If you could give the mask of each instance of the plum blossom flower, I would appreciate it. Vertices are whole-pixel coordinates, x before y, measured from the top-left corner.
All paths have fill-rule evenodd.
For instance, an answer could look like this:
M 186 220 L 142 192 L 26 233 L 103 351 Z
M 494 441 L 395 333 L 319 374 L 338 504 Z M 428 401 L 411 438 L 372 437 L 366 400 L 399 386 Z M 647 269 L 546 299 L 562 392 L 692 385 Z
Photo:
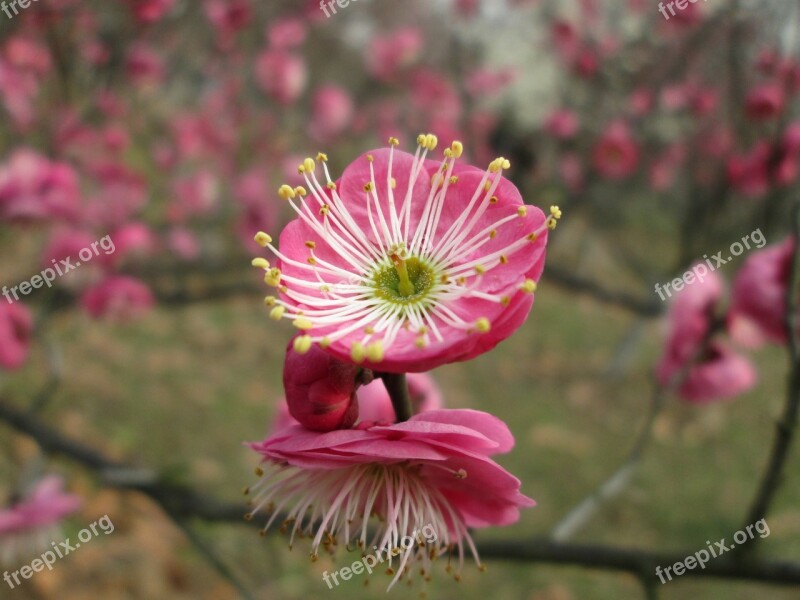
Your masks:
M 381 380 L 377 379 L 357 389 L 357 393 L 359 408 L 359 419 L 356 426 L 362 428 L 374 424 L 384 425 L 396 422 L 396 415 L 389 395 L 384 384 Z M 443 408 L 443 397 L 433 377 L 426 373 L 410 373 L 407 377 L 407 382 L 412 413 L 417 414 Z
M 624 179 L 635 172 L 638 164 L 640 151 L 637 143 L 633 138 L 627 125 L 621 122 L 613 122 L 603 133 L 593 149 L 593 162 L 596 170 L 603 176 L 612 180 Z
M 759 86 L 752 90 L 747 96 L 745 103 L 745 110 L 746 114 L 750 119 L 758 121 L 767 120 L 777 116 L 783 111 L 785 104 L 785 96 L 781 85 L 776 83 L 771 83 Z
M 79 509 L 82 501 L 78 497 L 64 492 L 62 480 L 56 476 L 47 476 L 38 481 L 31 491 L 19 501 L 13 503 L 0 511 L 0 564 L 8 564 L 13 560 L 34 554 L 56 537 L 59 523 Z
M 151 309 L 154 304 L 154 297 L 146 284 L 132 277 L 126 276 L 110 276 L 95 286 L 86 290 L 81 298 L 81 304 L 90 316 L 97 318 L 108 317 L 119 319 L 131 318 Z
M 33 318 L 29 310 L 23 305 L 19 303 L 9 304 L 4 297 L 0 303 L 0 369 L 13 370 L 20 368 L 25 362 L 28 356 L 33 329 Z
M 52 219 L 70 219 L 76 216 L 78 210 L 80 194 L 77 175 L 73 169 L 65 163 L 53 162 L 29 149 L 21 149 L 14 152 L 6 164 L 0 166 L 0 220 L 21 221 Z
M 737 354 L 717 339 L 712 339 L 714 311 L 724 292 L 722 279 L 713 271 L 687 285 L 674 300 L 670 308 L 667 339 L 664 354 L 656 369 L 656 375 L 662 386 L 677 385 L 677 394 L 688 402 L 701 403 L 730 398 L 745 392 L 755 385 L 757 374 L 751 363 L 745 358 Z
M 308 429 L 316 431 L 329 431 L 351 427 L 357 421 L 359 405 L 356 398 L 357 378 L 360 370 L 357 366 L 337 360 L 320 349 L 315 347 L 302 356 L 294 350 L 290 341 L 284 364 L 283 383 L 289 412 L 296 421 Z
M 790 238 L 783 242 L 752 253 L 738 273 L 732 287 L 732 299 L 728 317 L 730 321 L 742 320 L 755 326 L 766 339 L 778 343 L 786 343 L 787 335 L 784 321 L 786 312 L 786 296 L 790 278 L 792 257 L 794 250 L 794 240 Z
M 509 525 L 519 520 L 519 509 L 536 504 L 520 492 L 520 481 L 493 461 L 489 456 L 511 450 L 514 440 L 505 423 L 487 413 L 471 410 L 436 410 L 414 415 L 410 420 L 392 425 L 318 433 L 294 424 L 262 442 L 249 445 L 264 458 L 265 468 L 255 471 L 262 479 L 248 491 L 254 493 L 248 518 L 265 509 L 274 512 L 263 529 L 265 533 L 283 510 L 289 513 L 280 530 L 291 532 L 290 548 L 296 535 L 312 537 L 311 560 L 317 557 L 321 546 L 332 553 L 336 545 L 347 546 L 354 544 L 365 553 L 385 549 L 393 577 L 389 589 L 403 576 L 421 567 L 424 577 L 430 570 L 432 561 L 450 548 L 458 555 L 457 580 L 463 565 L 465 545 L 481 565 L 468 528 Z M 427 526 L 433 528 L 436 540 L 426 543 L 403 545 L 401 539 Z M 380 521 L 370 523 L 372 514 Z
M 256 59 L 255 68 L 255 77 L 258 84 L 263 91 L 278 102 L 285 105 L 289 105 L 295 102 L 303 92 L 307 84 L 308 74 L 306 64 L 303 58 L 287 51 L 270 49 L 265 51 Z
M 310 132 L 317 139 L 322 141 L 331 140 L 344 131 L 351 121 L 354 115 L 354 106 L 350 94 L 344 89 L 335 85 L 326 85 L 321 87 L 316 91 L 312 102 L 313 114 L 310 126 Z
M 268 234 L 259 231 L 255 239 L 278 258 L 275 267 L 261 257 L 252 263 L 266 271 L 265 281 L 280 293 L 266 298 L 273 319 L 288 318 L 304 334 L 295 339 L 295 349 L 303 353 L 316 343 L 341 360 L 378 366 L 382 372 L 420 372 L 445 363 L 467 360 L 491 349 L 521 326 L 531 308 L 536 284 L 543 270 L 547 235 L 562 214 L 555 206 L 547 218 L 537 207 L 526 206 L 515 186 L 501 175 L 511 164 L 503 157 L 493 160 L 486 171 L 456 163 L 464 149 L 459 141 L 445 150 L 442 162 L 427 159 L 438 143 L 434 135 L 420 135 L 415 156 L 395 149 L 398 140 L 391 138 L 389 149 L 379 149 L 362 156 L 347 168 L 338 183 L 331 180 L 324 154 L 317 157 L 324 173 L 324 186 L 315 175 L 317 162 L 309 157 L 299 166 L 307 187 L 282 185 L 278 193 L 299 215 L 281 232 L 279 251 Z
M 415 27 L 404 27 L 387 34 L 376 35 L 371 41 L 365 54 L 368 71 L 377 79 L 384 81 L 390 81 L 403 69 L 413 64 L 420 56 L 424 43 L 423 34 Z

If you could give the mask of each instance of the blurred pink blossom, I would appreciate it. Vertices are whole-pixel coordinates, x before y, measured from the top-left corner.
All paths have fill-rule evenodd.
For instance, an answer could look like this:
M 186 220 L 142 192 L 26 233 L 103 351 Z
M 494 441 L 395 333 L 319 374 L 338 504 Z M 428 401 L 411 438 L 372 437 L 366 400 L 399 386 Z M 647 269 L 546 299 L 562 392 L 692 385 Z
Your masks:
M 89 315 L 95 318 L 110 318 L 124 320 L 137 317 L 151 309 L 155 303 L 153 295 L 147 285 L 139 280 L 132 277 L 119 275 L 109 277 L 98 284 L 86 290 L 80 298 L 80 303 Z
M 594 167 L 601 176 L 613 180 L 623 179 L 635 173 L 638 165 L 640 152 L 638 145 L 632 136 L 628 127 L 624 122 L 617 121 L 607 127 L 593 148 L 592 155 Z
M 302 57 L 285 51 L 268 49 L 263 52 L 257 57 L 255 65 L 255 73 L 256 81 L 261 89 L 269 96 L 278 102 L 285 105 L 293 104 L 305 90 L 308 78 L 306 63 Z
M 15 370 L 23 366 L 28 357 L 33 331 L 34 322 L 33 317 L 28 308 L 19 302 L 13 303 L 6 302 L 11 295 L 5 296 L 6 290 L 4 290 L 4 296 L 0 297 L 0 369 Z M 0 527 L 0 533 L 2 533 L 2 527 Z
M 348 91 L 334 83 L 320 87 L 315 93 L 312 102 L 312 115 L 309 130 L 310 134 L 319 141 L 330 141 L 343 132 L 351 122 L 355 111 L 352 99 Z

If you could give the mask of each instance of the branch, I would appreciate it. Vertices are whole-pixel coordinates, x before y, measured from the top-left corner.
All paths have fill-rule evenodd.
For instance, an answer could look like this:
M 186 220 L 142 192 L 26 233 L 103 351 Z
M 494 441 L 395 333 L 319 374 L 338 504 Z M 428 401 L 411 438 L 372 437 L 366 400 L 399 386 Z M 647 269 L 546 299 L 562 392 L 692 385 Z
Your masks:
M 100 452 L 66 437 L 23 412 L 14 408 L 0 397 L 0 419 L 18 431 L 34 438 L 43 450 L 56 454 L 62 454 L 100 473 L 109 485 L 139 491 L 148 495 L 164 507 L 165 511 L 177 520 L 196 518 L 214 522 L 231 521 L 244 525 L 243 516 L 246 509 L 243 505 L 222 502 L 212 498 L 206 493 L 201 494 L 187 487 L 159 481 L 151 476 L 127 478 L 112 476 L 137 471 L 119 462 L 104 458 Z M 478 547 L 481 555 L 486 558 L 557 564 L 567 564 L 598 569 L 629 572 L 640 578 L 643 582 L 655 577 L 655 566 L 670 566 L 695 552 L 691 551 L 670 554 L 597 545 L 562 544 L 546 540 L 499 540 L 481 542 Z M 738 561 L 718 557 L 700 570 L 687 571 L 685 576 L 748 580 L 779 585 L 800 584 L 800 564 L 781 561 L 756 560 Z
M 788 341 L 790 364 L 790 373 L 787 398 L 782 417 L 776 425 L 776 433 L 767 468 L 758 491 L 748 513 L 746 524 L 751 524 L 765 518 L 777 490 L 782 482 L 785 465 L 792 444 L 800 410 L 800 340 L 798 340 L 797 315 L 798 307 L 798 286 L 800 286 L 800 202 L 794 209 L 794 234 L 795 246 L 791 264 L 790 279 L 787 287 L 785 324 Z
M 658 582 L 656 567 L 668 567 L 694 554 L 694 551 L 666 552 L 654 552 L 639 548 L 621 548 L 602 545 L 590 545 L 566 544 L 543 539 L 528 540 L 496 540 L 479 542 L 478 546 L 482 558 L 488 558 L 578 566 L 631 573 L 643 580 L 651 578 Z M 737 560 L 725 557 L 719 557 L 709 561 L 703 569 L 686 570 L 682 577 L 756 581 L 778 585 L 800 585 L 800 563 L 766 560 Z
M 633 295 L 622 292 L 613 291 L 602 286 L 598 283 L 575 275 L 570 271 L 551 262 L 547 266 L 544 273 L 544 278 L 570 290 L 581 294 L 588 295 L 601 302 L 623 308 L 640 315 L 648 317 L 656 317 L 662 314 L 663 308 L 662 303 L 655 300 L 650 301 L 641 299 Z

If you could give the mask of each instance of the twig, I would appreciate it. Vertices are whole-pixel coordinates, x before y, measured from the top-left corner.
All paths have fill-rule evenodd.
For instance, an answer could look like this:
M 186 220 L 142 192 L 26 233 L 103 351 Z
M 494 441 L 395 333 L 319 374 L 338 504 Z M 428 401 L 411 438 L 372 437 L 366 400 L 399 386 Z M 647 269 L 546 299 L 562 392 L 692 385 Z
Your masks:
M 800 411 L 800 342 L 797 329 L 798 289 L 800 282 L 800 202 L 794 209 L 794 234 L 795 246 L 791 264 L 791 271 L 786 296 L 785 326 L 788 340 L 790 371 L 787 398 L 782 416 L 776 425 L 776 432 L 767 468 L 746 519 L 746 524 L 751 524 L 765 518 L 783 478 L 783 473 L 793 440 Z
M 478 547 L 481 557 L 541 563 L 573 565 L 596 569 L 629 572 L 640 578 L 655 577 L 655 567 L 671 565 L 694 553 L 690 551 L 670 553 L 648 551 L 643 549 L 618 548 L 613 546 L 564 544 L 545 539 L 513 539 L 481 542 Z M 242 516 L 246 509 L 240 504 L 227 504 L 212 498 L 209 494 L 197 492 L 187 487 L 157 481 L 139 482 L 126 488 L 144 492 L 162 505 L 173 518 L 195 518 L 215 522 L 230 521 L 243 524 Z M 115 472 L 127 468 L 120 463 L 103 457 L 101 453 L 66 437 L 21 411 L 14 408 L 0 398 L 0 419 L 18 431 L 34 438 L 44 450 L 56 454 L 62 454 L 94 470 Z M 705 569 L 688 571 L 684 576 L 756 581 L 776 585 L 800 585 L 800 564 L 782 561 L 760 560 L 734 561 L 721 557 L 705 565 Z

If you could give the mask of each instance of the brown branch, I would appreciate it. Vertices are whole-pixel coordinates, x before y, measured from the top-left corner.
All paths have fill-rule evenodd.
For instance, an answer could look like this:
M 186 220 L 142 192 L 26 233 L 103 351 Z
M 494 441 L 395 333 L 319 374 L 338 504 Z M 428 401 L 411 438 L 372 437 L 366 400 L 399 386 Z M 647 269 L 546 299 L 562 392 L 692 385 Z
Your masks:
M 194 518 L 210 521 L 246 523 L 241 519 L 246 507 L 237 503 L 226 503 L 215 499 L 206 493 L 199 493 L 186 486 L 168 483 L 148 475 L 128 480 L 117 476 L 134 470 L 123 463 L 106 458 L 98 451 L 65 436 L 0 398 L 0 419 L 19 432 L 31 436 L 45 452 L 66 456 L 99 473 L 107 484 L 144 493 L 160 504 L 170 516 L 181 521 Z M 656 579 L 655 567 L 672 565 L 695 553 L 691 551 L 670 553 L 599 545 L 560 544 L 550 540 L 502 540 L 482 542 L 477 546 L 482 557 L 508 560 L 581 566 L 594 569 L 628 572 L 638 577 L 645 583 Z M 759 559 L 737 560 L 722 557 L 709 561 L 702 570 L 687 571 L 685 576 L 754 581 L 777 585 L 800 585 L 800 563 Z
M 776 432 L 767 468 L 747 516 L 747 524 L 755 523 L 766 516 L 782 480 L 786 462 L 792 444 L 800 413 L 800 340 L 798 340 L 797 315 L 798 307 L 798 286 L 800 286 L 800 202 L 794 209 L 794 235 L 795 245 L 786 297 L 785 327 L 788 341 L 790 365 L 790 373 L 787 398 L 782 416 L 776 425 Z

